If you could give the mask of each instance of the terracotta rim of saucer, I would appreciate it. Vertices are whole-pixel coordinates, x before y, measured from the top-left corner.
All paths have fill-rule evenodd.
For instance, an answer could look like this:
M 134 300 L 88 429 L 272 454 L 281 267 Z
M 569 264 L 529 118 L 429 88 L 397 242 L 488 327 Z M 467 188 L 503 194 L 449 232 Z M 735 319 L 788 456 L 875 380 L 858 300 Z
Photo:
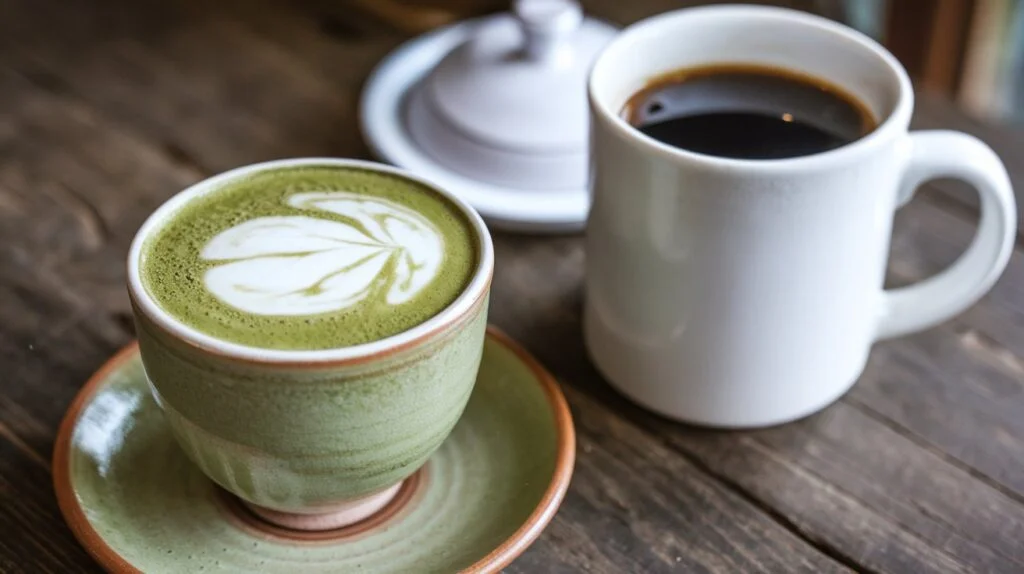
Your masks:
M 540 502 L 520 527 L 508 538 L 484 557 L 462 571 L 471 574 L 495 573 L 508 565 L 536 540 L 557 511 L 567 491 L 573 471 L 576 446 L 575 433 L 568 404 L 553 376 L 527 351 L 512 339 L 494 326 L 488 325 L 487 336 L 508 349 L 529 368 L 542 387 L 553 412 L 556 428 L 556 462 L 551 481 Z M 71 436 L 84 406 L 113 372 L 138 352 L 138 341 L 133 341 L 121 349 L 92 375 L 74 398 L 61 423 L 56 440 L 52 462 L 54 486 L 59 507 L 74 536 L 94 559 L 106 570 L 113 573 L 137 573 L 141 572 L 110 547 L 88 521 L 72 489 L 70 471 Z

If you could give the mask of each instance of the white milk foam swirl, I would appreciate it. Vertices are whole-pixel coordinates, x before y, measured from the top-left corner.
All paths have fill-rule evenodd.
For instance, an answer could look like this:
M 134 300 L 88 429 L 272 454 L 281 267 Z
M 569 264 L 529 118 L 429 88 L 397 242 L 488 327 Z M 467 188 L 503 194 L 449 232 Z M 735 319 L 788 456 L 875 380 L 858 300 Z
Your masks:
M 269 216 L 252 219 L 219 233 L 206 244 L 200 255 L 201 259 L 225 262 L 208 270 L 204 277 L 206 287 L 221 301 L 239 310 L 260 315 L 309 315 L 341 310 L 353 306 L 366 297 L 381 283 L 388 285 L 385 302 L 395 306 L 410 300 L 428 285 L 438 274 L 444 255 L 443 237 L 437 228 L 421 214 L 391 201 L 342 191 L 295 193 L 286 202 L 296 208 L 331 212 L 348 218 L 351 223 L 306 216 Z M 392 275 L 388 278 L 386 265 L 392 258 L 395 262 Z

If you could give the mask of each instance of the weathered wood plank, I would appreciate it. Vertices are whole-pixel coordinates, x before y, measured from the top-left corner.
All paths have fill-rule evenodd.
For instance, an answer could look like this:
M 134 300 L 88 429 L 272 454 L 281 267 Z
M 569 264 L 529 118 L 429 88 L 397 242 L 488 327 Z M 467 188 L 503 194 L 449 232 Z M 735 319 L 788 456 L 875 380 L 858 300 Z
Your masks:
M 950 467 L 884 426 L 864 420 L 865 415 L 841 402 L 820 415 L 787 428 L 751 433 L 740 440 L 723 437 L 704 437 L 662 426 L 674 447 L 699 459 L 718 475 L 737 484 L 766 505 L 783 513 L 808 535 L 818 538 L 867 568 L 884 571 L 947 571 L 1014 572 L 1024 568 L 1015 541 L 1019 539 L 1022 514 L 1020 506 L 997 491 L 979 486 L 969 473 Z
M 914 438 L 898 433 L 886 424 L 872 424 L 867 419 L 874 415 L 844 401 L 818 419 L 801 423 L 792 432 L 772 428 L 752 437 L 770 449 L 787 453 L 804 469 L 830 484 L 840 488 L 900 524 L 911 525 L 915 534 L 970 566 L 974 570 L 1003 571 L 1024 570 L 1024 548 L 1018 544 L 1024 532 L 1024 508 L 1000 489 L 978 485 L 976 475 L 958 465 L 945 464 L 945 456 L 940 452 L 920 448 Z
M 6 152 L 0 167 L 0 231 L 0 298 L 5 302 L 0 307 L 0 360 L 5 367 L 2 386 L 4 400 L 30 414 L 20 420 L 34 419 L 54 430 L 64 407 L 91 370 L 127 339 L 130 322 L 124 288 L 124 254 L 128 241 L 145 214 L 190 178 L 162 155 L 112 129 L 106 129 L 95 113 L 63 96 L 41 90 L 5 69 L 0 74 L 0 123 L 9 129 L 0 130 L 0 147 Z M 33 432 L 29 443 L 38 454 L 50 449 L 35 441 L 53 441 Z M 149 193 L 131 193 L 145 188 Z
M 11 49 L 9 64 L 31 79 L 54 78 L 109 118 L 118 118 L 153 137 L 172 155 L 206 173 L 267 159 L 292 156 L 327 155 L 352 156 L 364 149 L 356 131 L 342 126 L 355 126 L 357 87 L 353 81 L 345 92 L 333 89 L 319 77 L 306 72 L 303 60 L 286 55 L 270 43 L 254 41 L 254 34 L 231 19 L 211 15 L 153 35 L 125 33 L 82 52 L 66 52 L 74 47 L 37 46 L 27 41 Z
M 565 559 L 561 547 L 543 543 L 538 549 L 546 560 L 535 561 L 530 552 L 523 558 L 523 571 L 547 571 L 548 558 L 568 570 L 589 568 L 596 572 L 834 572 L 847 570 L 783 528 L 770 517 L 649 436 L 587 396 L 570 388 L 568 394 L 580 435 L 577 464 L 571 491 L 552 534 L 575 538 Z
M 18 449 L 0 434 L 0 572 L 11 573 L 47 573 L 96 572 L 100 570 L 73 538 L 69 529 L 63 525 L 51 488 L 48 471 Z

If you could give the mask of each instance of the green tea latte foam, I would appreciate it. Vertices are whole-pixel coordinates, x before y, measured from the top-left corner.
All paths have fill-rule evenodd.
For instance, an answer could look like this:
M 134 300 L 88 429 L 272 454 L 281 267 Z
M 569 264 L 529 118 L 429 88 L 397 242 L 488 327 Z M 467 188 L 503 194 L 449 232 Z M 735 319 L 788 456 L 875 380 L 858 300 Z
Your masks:
M 254 172 L 229 181 L 185 204 L 144 242 L 139 269 L 145 290 L 165 312 L 184 324 L 218 339 L 254 347 L 290 350 L 316 350 L 351 346 L 379 340 L 417 326 L 440 312 L 459 296 L 473 276 L 478 256 L 473 227 L 456 205 L 430 187 L 394 174 L 348 166 L 302 165 Z

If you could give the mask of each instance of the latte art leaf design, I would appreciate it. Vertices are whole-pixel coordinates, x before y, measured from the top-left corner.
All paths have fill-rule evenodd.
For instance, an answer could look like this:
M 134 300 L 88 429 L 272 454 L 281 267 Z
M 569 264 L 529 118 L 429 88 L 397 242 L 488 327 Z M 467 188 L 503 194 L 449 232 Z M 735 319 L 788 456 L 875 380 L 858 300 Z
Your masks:
M 342 310 L 354 305 L 376 292 L 383 292 L 386 303 L 396 305 L 409 301 L 429 285 L 436 276 L 443 261 L 443 239 L 439 230 L 421 214 L 392 201 L 341 191 L 299 192 L 286 200 L 290 206 L 311 211 L 329 212 L 341 216 L 341 221 L 310 216 L 268 216 L 252 219 L 221 232 L 206 244 L 199 255 L 204 260 L 221 262 L 204 273 L 204 283 L 211 293 L 226 304 L 243 311 L 260 315 L 310 315 Z

